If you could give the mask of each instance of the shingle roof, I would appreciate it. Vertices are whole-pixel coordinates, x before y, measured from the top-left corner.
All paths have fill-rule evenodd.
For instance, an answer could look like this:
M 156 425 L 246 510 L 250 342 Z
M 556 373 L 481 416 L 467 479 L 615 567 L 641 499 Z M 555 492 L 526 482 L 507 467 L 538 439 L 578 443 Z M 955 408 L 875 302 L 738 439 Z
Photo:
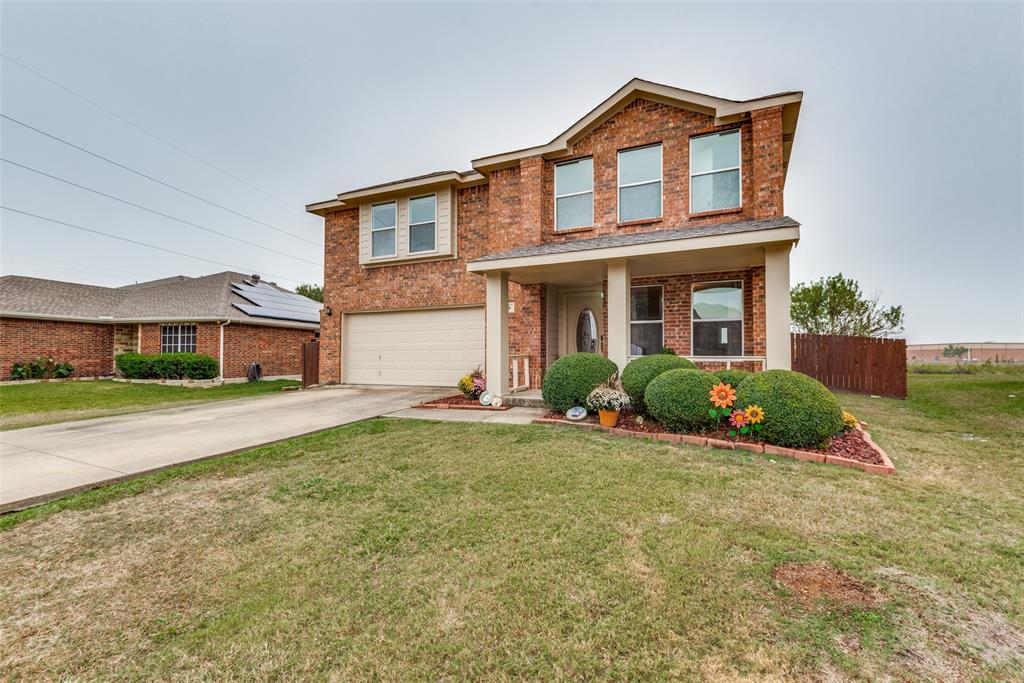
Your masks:
M 473 263 L 524 257 L 547 255 L 659 242 L 791 227 L 799 227 L 800 223 L 787 216 L 777 218 L 748 220 L 645 232 L 626 233 L 592 238 L 571 240 L 563 242 L 552 242 L 515 248 L 510 250 L 487 255 L 471 260 Z
M 250 275 L 228 271 L 200 277 L 175 276 L 118 288 L 102 287 L 20 276 L 0 276 L 0 314 L 15 317 L 19 314 L 43 317 L 90 319 L 108 321 L 213 319 L 251 322 L 275 316 L 253 315 L 239 308 L 235 304 L 251 306 L 252 302 L 234 292 L 231 284 L 251 281 Z M 275 286 L 280 293 L 306 301 L 305 297 Z

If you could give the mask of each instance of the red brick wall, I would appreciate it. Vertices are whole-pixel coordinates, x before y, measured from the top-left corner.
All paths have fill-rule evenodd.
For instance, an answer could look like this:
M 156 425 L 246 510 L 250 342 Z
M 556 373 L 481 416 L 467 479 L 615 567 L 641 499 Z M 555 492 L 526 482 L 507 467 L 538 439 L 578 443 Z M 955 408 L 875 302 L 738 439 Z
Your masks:
M 196 353 L 207 355 L 219 359 L 219 348 L 220 340 L 219 323 L 213 322 L 196 323 Z M 161 324 L 141 324 L 140 329 L 140 353 L 147 354 L 157 354 L 161 352 L 161 336 L 160 332 Z M 169 324 L 191 324 L 185 322 Z
M 603 123 L 576 144 L 567 155 L 545 161 L 542 193 L 544 204 L 542 232 L 546 241 L 564 241 L 618 233 L 655 230 L 782 215 L 782 129 L 781 106 L 757 111 L 750 122 L 716 126 L 712 116 L 646 100 L 639 99 Z M 741 144 L 741 208 L 695 214 L 689 214 L 689 141 L 692 136 L 740 128 Z M 617 162 L 619 149 L 662 143 L 663 167 L 663 215 L 661 219 L 618 224 L 617 212 Z M 594 174 L 594 227 L 554 232 L 554 167 L 558 162 L 589 156 L 593 158 Z
M 765 356 L 765 346 L 764 268 L 759 266 L 748 269 L 707 273 L 631 278 L 632 286 L 661 285 L 663 290 L 664 345 L 672 348 L 680 356 L 691 356 L 692 310 L 691 306 L 692 288 L 693 283 L 732 280 L 743 281 L 744 314 L 743 327 L 743 356 Z M 602 331 L 602 347 L 607 350 L 607 296 L 605 296 L 604 320 Z M 607 282 L 603 288 L 607 294 Z
M 250 363 L 254 361 L 261 363 L 264 376 L 291 375 L 301 375 L 302 369 L 300 344 L 313 338 L 313 331 L 309 330 L 230 323 L 224 329 L 225 367 L 225 378 L 245 377 Z M 219 359 L 220 349 L 220 324 L 215 322 L 197 323 L 196 352 Z M 160 324 L 143 324 L 141 328 L 141 352 L 148 354 L 160 353 Z
M 313 338 L 314 334 L 312 330 L 250 325 L 232 323 L 224 328 L 225 378 L 245 377 L 251 362 L 259 362 L 264 376 L 302 375 L 302 363 L 301 345 Z
M 466 262 L 483 255 L 543 241 L 578 239 L 626 231 L 656 230 L 777 215 L 782 215 L 782 152 L 781 107 L 758 111 L 748 122 L 715 127 L 712 116 L 638 99 L 583 138 L 561 159 L 526 158 L 516 165 L 489 173 L 487 185 L 457 190 L 456 258 L 372 267 L 360 266 L 358 209 L 354 207 L 325 215 L 325 306 L 331 308 L 333 316 L 321 315 L 321 382 L 341 381 L 343 313 L 351 312 L 408 309 L 485 304 L 485 277 L 466 272 Z M 741 131 L 742 203 L 741 209 L 689 215 L 689 137 L 738 127 Z M 622 225 L 617 224 L 617 150 L 657 142 L 663 143 L 663 219 Z M 553 178 L 555 161 L 593 155 L 595 175 L 595 228 L 553 234 Z M 510 285 L 509 295 L 517 311 L 510 316 L 510 354 L 527 353 L 531 356 L 532 383 L 539 383 L 546 357 L 544 287 Z M 745 354 L 764 354 L 763 268 L 744 272 L 751 324 L 745 325 Z M 681 326 L 669 344 L 689 350 L 688 324 Z
M 113 325 L 101 324 L 9 318 L 0 318 L 0 378 L 8 379 L 13 364 L 30 361 L 42 356 L 51 358 L 56 362 L 67 362 L 74 366 L 73 376 L 82 377 L 111 375 L 113 371 Z

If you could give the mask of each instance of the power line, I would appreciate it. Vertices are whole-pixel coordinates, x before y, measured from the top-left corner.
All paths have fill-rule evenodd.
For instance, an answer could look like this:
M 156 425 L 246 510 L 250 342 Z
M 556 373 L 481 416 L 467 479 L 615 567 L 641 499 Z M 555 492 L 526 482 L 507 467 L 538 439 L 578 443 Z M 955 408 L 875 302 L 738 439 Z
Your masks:
M 52 79 L 21 62 L 5 54 L 0 53 L 0 57 L 12 63 L 28 72 L 127 124 L 147 135 L 171 147 L 181 153 L 219 172 L 261 194 L 267 198 L 289 209 L 293 208 L 267 191 L 194 154 L 188 150 L 134 122 L 91 99 Z
M 49 138 L 59 142 L 144 178 L 186 195 L 210 205 L 252 222 L 317 246 L 321 246 L 320 244 L 260 220 L 251 217 L 166 182 L 91 151 L 64 139 L 41 130 L 0 112 L 0 117 Z
M 23 215 L 110 238 L 150 248 L 180 256 L 186 257 L 229 268 L 239 272 L 256 272 L 252 269 L 243 267 L 206 258 L 135 240 L 47 217 L 6 206 L 0 204 L 0 209 Z M 294 282 L 302 282 L 302 280 L 286 276 L 270 273 L 264 273 L 269 276 Z
M 5 247 L 3 251 L 2 259 L 12 258 L 16 260 L 24 260 L 27 258 L 54 262 L 60 264 L 66 264 L 108 273 L 113 273 L 143 277 L 151 277 L 151 275 L 133 271 L 126 271 L 114 268 L 104 267 L 68 260 L 13 250 Z
M 85 274 L 94 279 L 101 278 L 112 281 L 123 280 L 125 276 L 117 276 L 106 270 L 101 268 L 91 268 L 87 266 L 75 266 L 62 264 L 42 263 L 34 258 L 10 256 L 5 253 L 3 259 L 5 263 L 9 261 L 21 262 L 37 268 L 46 268 L 49 270 L 56 269 L 61 272 L 69 272 Z M 11 269 L 4 269 L 4 274 L 12 274 Z
M 321 266 L 319 262 L 314 261 L 296 256 L 240 238 L 227 234 L 205 226 L 188 221 L 106 193 L 16 162 L 0 156 L 1 161 L 48 178 L 62 182 L 72 186 L 151 213 L 216 235 L 287 257 L 314 265 Z

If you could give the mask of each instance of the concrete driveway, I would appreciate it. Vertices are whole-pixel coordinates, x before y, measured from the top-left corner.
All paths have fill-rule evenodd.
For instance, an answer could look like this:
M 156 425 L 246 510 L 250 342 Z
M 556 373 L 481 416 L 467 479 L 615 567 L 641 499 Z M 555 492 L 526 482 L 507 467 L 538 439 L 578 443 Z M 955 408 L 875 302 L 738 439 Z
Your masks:
M 236 400 L 231 400 L 0 432 L 0 512 L 19 509 L 154 470 L 250 448 L 368 418 L 401 411 L 429 399 L 453 393 L 451 389 L 396 387 L 331 387 Z

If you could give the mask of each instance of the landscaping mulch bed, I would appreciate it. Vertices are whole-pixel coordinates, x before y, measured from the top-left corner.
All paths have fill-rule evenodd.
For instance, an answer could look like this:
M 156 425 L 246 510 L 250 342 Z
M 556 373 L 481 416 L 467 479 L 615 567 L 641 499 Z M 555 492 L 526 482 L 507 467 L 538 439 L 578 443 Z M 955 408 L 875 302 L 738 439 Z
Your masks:
M 866 431 L 859 429 L 834 437 L 825 449 L 794 449 L 772 446 L 745 436 L 731 437 L 727 434 L 731 428 L 723 423 L 714 431 L 701 434 L 676 434 L 664 431 L 660 425 L 652 420 L 644 420 L 629 410 L 620 412 L 619 420 L 615 428 L 601 428 L 597 414 L 589 414 L 582 420 L 574 422 L 567 420 L 562 412 L 550 411 L 536 421 L 544 423 L 559 423 L 605 429 L 621 436 L 651 437 L 666 441 L 682 442 L 734 450 L 745 450 L 815 462 L 820 462 L 861 469 L 867 472 L 889 474 L 895 473 L 895 467 L 881 448 L 876 445 Z
M 511 406 L 505 405 L 500 407 L 484 406 L 480 404 L 478 400 L 468 398 L 460 394 L 425 402 L 417 407 L 424 408 L 449 409 L 489 410 L 496 411 L 508 410 Z

